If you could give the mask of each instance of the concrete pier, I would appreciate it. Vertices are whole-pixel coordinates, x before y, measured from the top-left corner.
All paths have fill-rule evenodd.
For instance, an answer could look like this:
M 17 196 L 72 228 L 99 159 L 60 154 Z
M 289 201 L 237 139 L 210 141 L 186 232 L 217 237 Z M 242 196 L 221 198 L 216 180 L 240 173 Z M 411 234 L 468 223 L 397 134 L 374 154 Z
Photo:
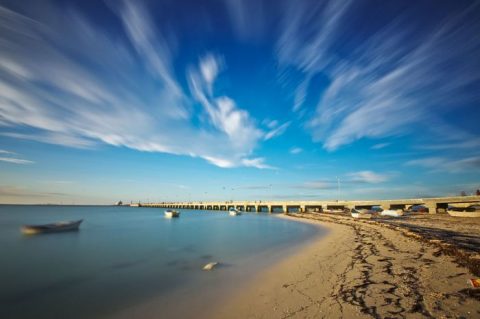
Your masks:
M 181 209 L 212 210 L 226 211 L 233 207 L 241 211 L 254 212 L 266 212 L 270 213 L 293 212 L 321 212 L 327 210 L 338 210 L 358 208 L 371 208 L 378 205 L 384 209 L 405 209 L 413 205 L 422 205 L 428 208 L 430 214 L 434 214 L 440 212 L 445 212 L 448 205 L 480 203 L 480 196 L 455 196 L 453 197 L 423 198 L 382 200 L 336 201 L 226 201 L 204 202 L 175 202 L 143 203 L 138 205 L 141 207 L 151 207 Z

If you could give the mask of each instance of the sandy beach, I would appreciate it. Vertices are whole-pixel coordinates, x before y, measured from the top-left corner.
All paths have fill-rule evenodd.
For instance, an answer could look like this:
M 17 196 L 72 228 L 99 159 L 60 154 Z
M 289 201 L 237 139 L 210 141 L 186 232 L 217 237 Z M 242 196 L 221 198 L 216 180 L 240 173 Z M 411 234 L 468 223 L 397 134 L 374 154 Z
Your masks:
M 468 279 L 480 276 L 479 234 L 480 219 L 459 219 L 444 215 L 421 215 L 398 219 L 388 218 L 365 221 L 354 220 L 348 216 L 324 214 L 291 214 L 288 218 L 317 224 L 330 229 L 329 235 L 314 240 L 297 253 L 260 274 L 220 309 L 215 309 L 212 318 L 445 318 L 480 318 L 480 290 L 471 288 Z

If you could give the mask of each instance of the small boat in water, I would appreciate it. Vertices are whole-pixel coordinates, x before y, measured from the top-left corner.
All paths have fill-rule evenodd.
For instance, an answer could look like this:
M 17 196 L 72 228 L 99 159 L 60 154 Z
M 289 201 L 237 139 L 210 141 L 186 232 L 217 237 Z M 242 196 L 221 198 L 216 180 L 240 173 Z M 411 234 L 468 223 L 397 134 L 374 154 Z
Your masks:
M 229 215 L 232 216 L 236 216 L 241 215 L 241 211 L 235 208 L 231 207 L 229 210 Z
M 352 209 L 351 214 L 351 215 L 353 218 L 362 219 L 368 219 L 372 218 L 373 214 L 370 210 L 364 209 Z
M 83 220 L 74 221 L 67 221 L 48 224 L 38 225 L 24 225 L 21 229 L 22 233 L 27 234 L 53 233 L 58 232 L 75 231 L 79 229 L 79 227 Z
M 170 218 L 175 218 L 180 216 L 180 212 L 173 210 L 167 210 L 164 212 L 165 216 L 165 217 Z
M 480 205 L 471 205 L 467 207 L 456 207 L 450 206 L 447 211 L 450 216 L 459 217 L 480 217 Z
M 399 217 L 403 216 L 404 214 L 403 210 L 399 209 L 397 210 L 384 210 L 379 214 L 382 216 Z
M 214 269 L 215 267 L 219 265 L 219 262 L 211 262 L 207 264 L 203 267 L 203 270 L 209 271 Z

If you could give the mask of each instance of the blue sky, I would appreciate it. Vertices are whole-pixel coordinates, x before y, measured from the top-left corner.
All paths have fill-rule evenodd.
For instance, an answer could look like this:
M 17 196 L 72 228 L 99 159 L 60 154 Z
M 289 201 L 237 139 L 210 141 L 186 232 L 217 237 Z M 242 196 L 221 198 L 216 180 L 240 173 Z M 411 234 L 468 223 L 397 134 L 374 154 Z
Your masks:
M 435 196 L 474 192 L 480 185 L 480 5 L 479 1 L 217 1 L 0 1 L 0 203 L 110 203 L 117 201 L 316 199 L 351 199 Z

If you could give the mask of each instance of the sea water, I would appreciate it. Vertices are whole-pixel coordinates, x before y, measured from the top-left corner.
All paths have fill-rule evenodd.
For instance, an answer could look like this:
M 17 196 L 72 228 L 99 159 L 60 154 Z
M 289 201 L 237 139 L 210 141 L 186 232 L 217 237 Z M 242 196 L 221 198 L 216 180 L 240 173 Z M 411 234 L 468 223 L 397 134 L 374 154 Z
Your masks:
M 0 205 L 0 318 L 94 318 L 115 317 L 123 311 L 152 300 L 162 313 L 152 317 L 168 318 L 187 315 L 188 305 L 201 304 L 207 300 L 217 300 L 262 270 L 290 253 L 320 231 L 314 226 L 283 219 L 268 214 L 245 213 L 240 216 L 229 216 L 227 212 L 182 210 L 180 218 L 168 219 L 163 216 L 164 209 L 124 207 L 80 206 L 32 206 Z M 84 219 L 79 231 L 36 235 L 23 235 L 19 228 L 25 224 L 39 224 Z M 203 267 L 207 262 L 220 261 L 219 267 L 211 272 L 202 271 Z

